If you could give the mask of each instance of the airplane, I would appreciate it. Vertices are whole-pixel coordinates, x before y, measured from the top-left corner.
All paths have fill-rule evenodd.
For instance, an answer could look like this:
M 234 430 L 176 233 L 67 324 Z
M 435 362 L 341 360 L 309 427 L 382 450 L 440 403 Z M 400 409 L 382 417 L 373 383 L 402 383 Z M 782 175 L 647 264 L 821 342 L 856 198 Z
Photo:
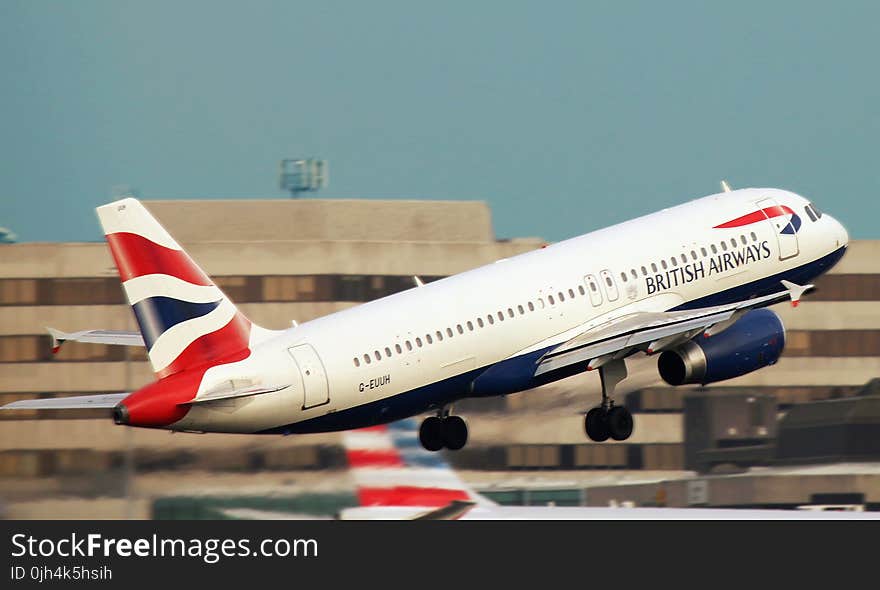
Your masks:
M 338 520 L 840 520 L 880 520 L 880 512 L 693 507 L 689 508 L 616 506 L 517 506 L 499 505 L 464 482 L 440 454 L 430 452 L 421 447 L 418 436 L 418 422 L 414 419 L 406 419 L 392 423 L 344 432 L 343 439 L 348 465 L 354 483 L 358 505 L 341 509 L 334 517 Z M 220 510 L 224 516 L 236 519 L 259 520 L 296 520 L 317 518 L 309 515 L 284 511 L 233 507 Z
M 54 333 L 56 347 L 65 339 L 145 347 L 157 379 L 133 392 L 12 402 L 3 409 L 111 408 L 116 424 L 190 432 L 293 434 L 351 430 L 430 413 L 420 424 L 420 443 L 429 451 L 462 449 L 468 440 L 465 419 L 452 413 L 453 403 L 466 397 L 499 396 L 523 391 L 585 371 L 598 371 L 602 388 L 601 403 L 583 417 L 586 436 L 593 441 L 626 440 L 634 430 L 633 416 L 613 399 L 614 389 L 627 375 L 626 360 L 636 353 L 657 356 L 659 376 L 670 385 L 705 384 L 734 378 L 775 363 L 783 350 L 786 329 L 768 305 L 789 300 L 793 306 L 813 287 L 809 282 L 834 266 L 846 252 L 849 234 L 837 220 L 794 192 L 770 188 L 730 189 L 426 284 L 420 281 L 411 289 L 281 330 L 264 329 L 247 319 L 138 200 L 127 197 L 96 209 L 140 333 L 89 330 L 72 334 Z

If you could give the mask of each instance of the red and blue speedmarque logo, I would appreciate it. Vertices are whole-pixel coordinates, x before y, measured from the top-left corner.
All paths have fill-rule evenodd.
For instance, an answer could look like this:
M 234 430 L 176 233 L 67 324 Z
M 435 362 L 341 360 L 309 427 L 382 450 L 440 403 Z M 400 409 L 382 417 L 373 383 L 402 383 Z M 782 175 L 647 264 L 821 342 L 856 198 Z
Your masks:
M 742 216 L 714 227 L 716 229 L 735 228 L 782 216 L 788 217 L 788 222 L 780 232 L 784 234 L 795 234 L 801 226 L 801 218 L 790 208 L 783 205 L 775 205 Z

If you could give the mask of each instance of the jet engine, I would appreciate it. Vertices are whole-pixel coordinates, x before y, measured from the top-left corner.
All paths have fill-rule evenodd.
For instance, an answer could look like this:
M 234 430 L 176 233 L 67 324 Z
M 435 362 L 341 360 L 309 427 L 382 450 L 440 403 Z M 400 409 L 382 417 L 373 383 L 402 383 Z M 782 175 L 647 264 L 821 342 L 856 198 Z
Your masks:
M 778 315 L 771 310 L 762 308 L 749 311 L 724 331 L 708 337 L 701 335 L 676 348 L 661 352 L 658 361 L 658 368 L 661 378 L 667 383 L 674 386 L 686 384 L 707 384 L 737 377 L 776 363 L 784 348 L 785 336 L 784 327 Z

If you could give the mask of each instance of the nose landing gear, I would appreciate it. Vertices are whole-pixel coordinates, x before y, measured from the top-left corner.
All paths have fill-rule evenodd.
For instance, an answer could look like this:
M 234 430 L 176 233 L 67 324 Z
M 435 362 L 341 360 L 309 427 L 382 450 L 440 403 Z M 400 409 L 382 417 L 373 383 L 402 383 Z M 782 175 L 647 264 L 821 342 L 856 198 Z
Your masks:
M 427 451 L 438 451 L 444 448 L 451 450 L 459 450 L 465 446 L 468 438 L 468 429 L 464 420 L 460 416 L 449 415 L 448 410 L 442 410 L 438 415 L 426 418 L 422 423 L 419 430 L 419 438 L 422 445 Z

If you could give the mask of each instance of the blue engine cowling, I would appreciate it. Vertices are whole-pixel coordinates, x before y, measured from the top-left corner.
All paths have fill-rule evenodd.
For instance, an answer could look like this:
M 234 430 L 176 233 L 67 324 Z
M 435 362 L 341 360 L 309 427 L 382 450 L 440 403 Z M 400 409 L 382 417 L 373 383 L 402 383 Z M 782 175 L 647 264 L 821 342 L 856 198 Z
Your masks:
M 784 327 L 778 315 L 767 309 L 756 309 L 746 313 L 737 321 L 725 330 L 708 338 L 701 335 L 676 348 L 662 352 L 658 360 L 658 370 L 663 380 L 670 385 L 697 384 L 707 384 L 737 377 L 775 363 L 783 351 L 785 340 Z

